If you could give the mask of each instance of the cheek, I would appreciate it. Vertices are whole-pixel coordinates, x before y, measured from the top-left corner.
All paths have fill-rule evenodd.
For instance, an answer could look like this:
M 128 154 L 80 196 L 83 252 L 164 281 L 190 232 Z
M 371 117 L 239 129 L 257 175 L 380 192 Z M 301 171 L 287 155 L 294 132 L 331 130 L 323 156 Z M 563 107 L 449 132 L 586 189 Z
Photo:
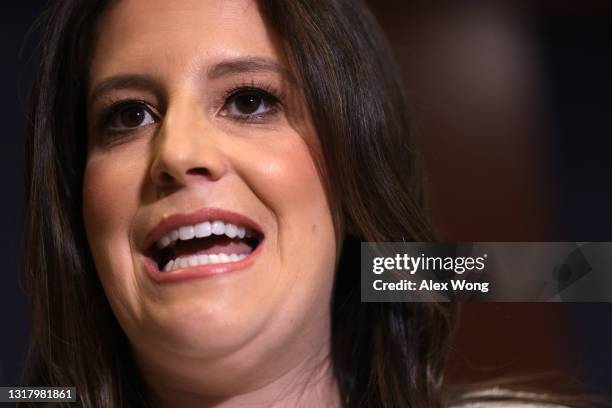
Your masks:
M 143 170 L 133 159 L 119 156 L 115 157 L 109 156 L 99 157 L 92 155 L 87 161 L 83 183 L 83 213 L 86 232 L 96 267 L 98 273 L 107 293 L 118 293 L 108 289 L 117 289 L 119 294 L 133 286 L 129 281 L 135 275 L 126 272 L 133 268 L 133 264 L 130 247 L 130 226 L 138 208 L 139 192 L 139 181 Z
M 83 188 L 83 196 L 85 223 L 91 227 L 92 232 L 97 232 L 106 235 L 116 233 L 116 226 L 129 222 L 130 214 L 133 214 L 134 207 L 131 203 L 133 198 L 131 193 L 134 189 L 133 182 L 123 169 L 120 161 L 104 159 L 93 159 L 88 161 L 84 175 Z
M 276 139 L 273 143 L 260 145 L 252 162 L 244 172 L 244 176 L 254 188 L 262 200 L 282 222 L 287 222 L 286 227 L 310 222 L 312 228 L 316 229 L 318 222 L 331 220 L 331 211 L 320 176 L 307 143 L 296 133 L 280 140 Z
M 281 265 L 278 271 L 282 276 L 277 277 L 284 283 L 283 288 L 291 287 L 292 295 L 298 292 L 311 298 L 320 296 L 331 288 L 336 262 L 336 238 L 332 214 L 322 181 L 311 152 L 303 138 L 295 134 L 294 137 L 277 138 L 273 145 L 260 144 L 257 162 L 244 171 L 245 177 L 250 177 L 249 182 L 276 219 L 278 228 L 276 236 Z

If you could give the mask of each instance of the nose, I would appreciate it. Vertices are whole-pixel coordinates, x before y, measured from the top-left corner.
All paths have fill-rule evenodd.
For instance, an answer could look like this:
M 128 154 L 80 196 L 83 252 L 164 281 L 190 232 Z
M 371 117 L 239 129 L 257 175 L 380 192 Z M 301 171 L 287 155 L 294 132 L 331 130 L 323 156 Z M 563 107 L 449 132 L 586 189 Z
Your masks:
M 218 146 L 217 132 L 212 125 L 208 123 L 201 110 L 183 104 L 167 110 L 161 127 L 153 145 L 153 159 L 150 170 L 150 178 L 159 191 L 166 192 L 187 186 L 193 183 L 203 183 L 219 180 L 225 173 L 227 165 L 225 156 Z

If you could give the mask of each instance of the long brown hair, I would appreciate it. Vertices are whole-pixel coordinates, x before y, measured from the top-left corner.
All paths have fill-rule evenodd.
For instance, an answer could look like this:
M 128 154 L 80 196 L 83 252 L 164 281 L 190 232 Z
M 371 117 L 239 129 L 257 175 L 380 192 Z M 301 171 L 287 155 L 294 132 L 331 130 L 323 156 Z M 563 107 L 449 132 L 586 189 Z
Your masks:
M 358 252 L 360 241 L 425 241 L 433 238 L 426 216 L 420 161 L 411 141 L 406 106 L 399 75 L 385 41 L 373 17 L 361 2 L 353 0 L 260 0 L 260 9 L 271 29 L 278 35 L 300 80 L 321 146 L 331 192 L 338 201 L 339 213 L 348 230 L 338 268 L 332 303 L 332 363 L 345 407 L 395 407 L 436 408 L 445 406 L 443 384 L 444 365 L 456 318 L 453 304 L 360 303 Z M 32 97 L 26 152 L 27 217 L 26 221 L 24 271 L 33 312 L 32 339 L 23 383 L 40 386 L 76 385 L 81 407 L 142 407 L 150 405 L 126 338 L 113 315 L 96 274 L 83 227 L 81 196 L 86 151 L 85 86 L 95 34 L 95 23 L 109 2 L 100 0 L 56 0 L 46 13 L 41 61 Z

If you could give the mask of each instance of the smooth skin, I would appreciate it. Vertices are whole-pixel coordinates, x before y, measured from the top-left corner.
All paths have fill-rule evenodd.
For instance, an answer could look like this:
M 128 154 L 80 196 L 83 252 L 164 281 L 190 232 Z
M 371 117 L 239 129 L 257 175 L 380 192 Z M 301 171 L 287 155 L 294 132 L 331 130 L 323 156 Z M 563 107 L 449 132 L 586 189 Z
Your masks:
M 331 293 L 339 245 L 331 208 L 316 161 L 318 144 L 296 81 L 253 0 L 124 0 L 112 3 L 99 22 L 88 84 L 88 152 L 83 188 L 85 226 L 95 265 L 109 302 L 128 339 L 156 407 L 311 406 L 338 406 L 337 387 L 329 370 L 330 314 Z M 215 207 L 243 214 L 260 224 L 265 235 L 262 250 L 249 268 L 170 284 L 161 284 L 149 278 L 143 266 L 144 236 L 167 215 L 190 212 L 206 207 Z

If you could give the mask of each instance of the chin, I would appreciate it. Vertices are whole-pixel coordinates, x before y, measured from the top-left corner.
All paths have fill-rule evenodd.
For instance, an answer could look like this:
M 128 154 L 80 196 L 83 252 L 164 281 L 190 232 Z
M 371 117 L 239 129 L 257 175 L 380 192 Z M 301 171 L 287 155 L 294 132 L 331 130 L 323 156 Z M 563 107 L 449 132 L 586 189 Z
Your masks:
M 260 311 L 244 302 L 238 305 L 234 303 L 232 299 L 218 295 L 212 298 L 202 297 L 186 299 L 161 306 L 162 310 L 156 310 L 147 316 L 147 321 L 143 321 L 141 329 L 137 329 L 133 335 L 132 344 L 147 344 L 147 349 L 173 353 L 179 356 L 196 358 L 200 360 L 217 359 L 231 354 L 242 349 L 261 332 L 265 324 Z

